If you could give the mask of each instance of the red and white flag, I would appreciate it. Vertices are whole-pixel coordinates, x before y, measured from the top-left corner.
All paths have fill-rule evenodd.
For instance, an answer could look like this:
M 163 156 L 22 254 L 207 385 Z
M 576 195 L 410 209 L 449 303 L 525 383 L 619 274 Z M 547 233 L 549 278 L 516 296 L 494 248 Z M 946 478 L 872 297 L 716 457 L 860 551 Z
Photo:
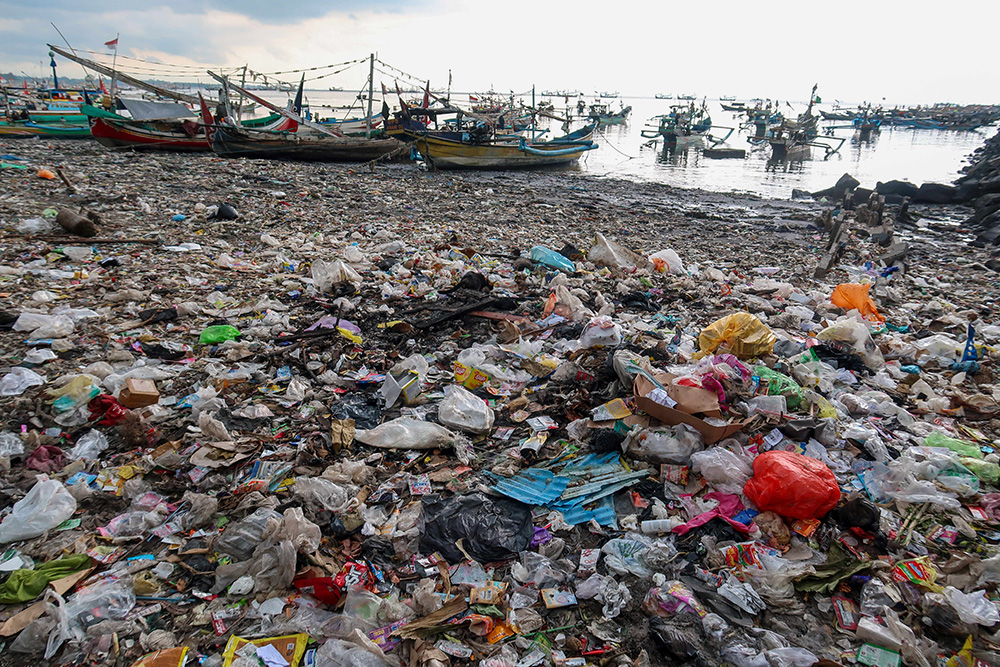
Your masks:
M 117 50 L 118 39 L 116 36 L 116 38 L 110 41 L 104 43 L 104 44 L 108 49 L 113 50 Z
M 469 102 L 479 102 L 478 97 L 472 96 L 474 95 L 469 95 Z

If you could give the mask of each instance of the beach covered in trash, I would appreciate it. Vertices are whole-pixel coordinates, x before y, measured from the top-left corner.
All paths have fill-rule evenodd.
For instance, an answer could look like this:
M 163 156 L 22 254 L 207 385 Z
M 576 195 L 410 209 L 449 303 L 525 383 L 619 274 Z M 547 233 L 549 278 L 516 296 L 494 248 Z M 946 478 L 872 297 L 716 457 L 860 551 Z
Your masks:
M 674 189 L 561 172 L 436 174 L 399 164 L 369 168 L 108 152 L 95 145 L 0 143 L 1 310 L 0 437 L 0 664 L 319 667 L 729 664 L 739 666 L 999 664 L 1000 536 L 997 273 L 989 269 L 990 249 L 969 247 L 965 208 L 843 202 L 842 193 L 815 201 L 784 201 Z

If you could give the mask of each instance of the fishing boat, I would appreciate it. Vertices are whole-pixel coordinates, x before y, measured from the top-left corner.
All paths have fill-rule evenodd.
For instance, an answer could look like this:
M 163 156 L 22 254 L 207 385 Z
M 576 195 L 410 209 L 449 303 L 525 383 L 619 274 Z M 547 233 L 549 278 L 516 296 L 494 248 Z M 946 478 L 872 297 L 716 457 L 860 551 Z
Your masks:
M 333 129 L 342 134 L 348 135 L 363 134 L 372 129 L 378 129 L 382 124 L 384 120 L 381 113 L 373 114 L 369 117 L 356 117 L 343 119 L 329 118 L 316 121 L 322 125 Z
M 731 104 L 721 103 L 720 101 L 720 105 L 723 110 L 726 111 L 741 113 L 747 110 L 746 103 L 742 102 L 732 102 Z
M 30 120 L 2 120 L 0 124 L 0 137 L 7 138 L 26 138 L 37 137 L 67 139 L 91 138 L 91 131 L 88 125 L 53 123 L 36 123 Z
M 432 135 L 420 136 L 415 143 L 415 148 L 430 167 L 438 169 L 496 169 L 527 168 L 565 164 L 575 162 L 585 153 L 599 147 L 591 138 L 596 125 L 590 124 L 570 134 L 548 141 L 535 141 L 519 135 L 499 135 L 480 143 L 448 139 Z
M 609 105 L 601 103 L 595 103 L 589 106 L 589 112 L 588 116 L 591 120 L 603 125 L 616 124 L 624 124 L 631 110 L 632 106 L 625 106 L 617 112 L 613 112 L 609 109 Z
M 826 112 L 828 111 L 819 110 L 820 115 L 824 120 L 831 121 L 852 121 L 857 117 L 857 113 L 852 112 L 836 111 Z
M 818 85 L 814 85 L 806 111 L 794 120 L 784 118 L 778 125 L 770 127 L 765 138 L 772 150 L 772 160 L 781 161 L 798 161 L 810 159 L 812 148 L 821 148 L 825 150 L 824 160 L 838 152 L 846 139 L 831 136 L 818 138 L 818 119 L 812 112 L 814 104 L 819 101 L 816 95 Z M 832 142 L 839 142 L 835 147 Z
M 691 103 L 687 105 L 673 105 L 670 113 L 653 117 L 649 121 L 656 121 L 656 125 L 649 125 L 641 131 L 641 137 L 650 138 L 662 137 L 666 145 L 673 145 L 698 141 L 712 128 L 712 120 L 704 104 L 698 107 Z
M 211 136 L 211 149 L 220 156 L 323 162 L 357 162 L 368 161 L 383 157 L 399 148 L 400 144 L 396 139 L 321 135 L 285 130 L 280 131 L 250 128 L 243 126 L 231 126 L 217 125 Z
M 658 93 L 654 95 L 655 99 L 664 99 L 669 100 L 673 99 L 673 95 L 671 94 L 664 94 Z
M 720 102 L 733 102 L 737 99 L 736 98 L 735 96 L 720 96 L 719 98 Z
M 678 96 L 677 94 L 677 99 L 681 101 L 694 101 L 697 97 L 693 95 L 679 94 Z
M 613 92 L 602 92 L 598 93 L 598 97 L 600 98 L 617 99 L 621 94 L 617 91 Z

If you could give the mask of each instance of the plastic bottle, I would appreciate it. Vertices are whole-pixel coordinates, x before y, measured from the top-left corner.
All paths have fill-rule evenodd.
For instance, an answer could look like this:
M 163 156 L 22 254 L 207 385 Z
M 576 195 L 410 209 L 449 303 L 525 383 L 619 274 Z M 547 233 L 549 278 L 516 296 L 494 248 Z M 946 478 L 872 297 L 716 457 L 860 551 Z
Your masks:
M 574 273 L 576 269 L 573 262 L 557 252 L 549 248 L 542 246 L 535 246 L 531 248 L 529 256 L 531 260 L 535 261 L 552 268 L 570 273 Z
M 658 520 L 648 520 L 641 522 L 641 532 L 648 534 L 658 534 L 671 532 L 673 528 L 677 525 L 675 521 L 671 519 L 660 519 Z

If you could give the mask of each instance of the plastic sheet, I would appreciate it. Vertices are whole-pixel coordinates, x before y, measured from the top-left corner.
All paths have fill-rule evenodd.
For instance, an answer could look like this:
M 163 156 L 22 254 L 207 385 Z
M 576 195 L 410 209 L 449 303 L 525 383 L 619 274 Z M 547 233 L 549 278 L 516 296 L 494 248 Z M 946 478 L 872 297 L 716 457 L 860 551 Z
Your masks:
M 879 314 L 874 302 L 869 295 L 871 284 L 844 283 L 837 285 L 832 294 L 831 301 L 834 305 L 845 310 L 856 310 L 866 319 L 880 323 L 885 321 L 885 317 Z

